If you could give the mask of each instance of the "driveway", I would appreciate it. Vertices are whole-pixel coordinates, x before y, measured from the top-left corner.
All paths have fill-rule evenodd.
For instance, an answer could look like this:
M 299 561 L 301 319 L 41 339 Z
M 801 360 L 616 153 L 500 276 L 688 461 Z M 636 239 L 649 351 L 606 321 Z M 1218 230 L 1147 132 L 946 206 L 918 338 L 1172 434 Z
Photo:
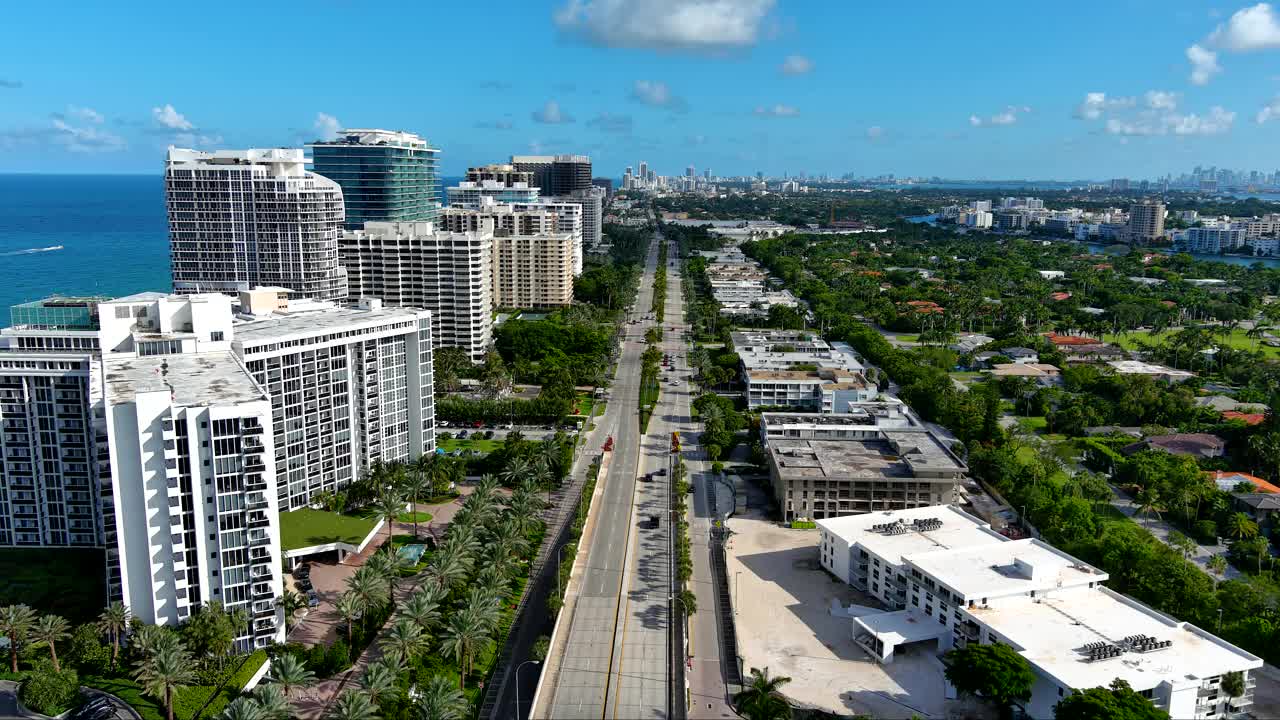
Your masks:
M 12 681 L 0 680 L 0 720 L 24 720 L 32 718 L 43 718 L 48 716 L 29 714 L 20 714 L 18 709 L 17 694 L 18 683 Z M 91 697 L 103 696 L 109 699 L 116 710 L 115 719 L 120 720 L 142 720 L 137 712 L 122 701 L 109 694 L 90 688 L 81 687 L 82 691 Z

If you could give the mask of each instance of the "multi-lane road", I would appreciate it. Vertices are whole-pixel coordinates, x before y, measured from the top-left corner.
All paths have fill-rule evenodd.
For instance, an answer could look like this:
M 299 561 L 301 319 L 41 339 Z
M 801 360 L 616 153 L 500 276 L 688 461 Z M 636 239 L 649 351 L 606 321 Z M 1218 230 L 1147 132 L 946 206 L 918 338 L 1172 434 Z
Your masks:
M 705 458 L 694 444 L 696 429 L 691 417 L 692 386 L 676 247 L 670 245 L 661 350 L 671 357 L 670 367 L 660 371 L 661 392 L 645 435 L 640 432 L 637 413 L 640 373 L 645 331 L 658 324 L 650 319 L 659 243 L 668 242 L 656 232 L 643 274 L 636 304 L 628 322 L 604 428 L 614 439 L 614 454 L 593 511 L 595 526 L 567 634 L 557 667 L 542 675 L 550 686 L 541 688 L 543 716 L 560 720 L 622 720 L 671 717 L 674 704 L 685 705 L 686 690 L 671 685 L 671 625 L 673 612 L 671 473 L 671 431 L 679 431 L 699 502 L 690 517 L 693 533 L 707 533 Z M 705 543 L 694 538 L 695 570 L 699 612 L 693 618 L 694 663 L 690 678 L 691 700 L 688 717 L 730 717 L 719 671 L 715 604 L 703 582 L 708 575 Z

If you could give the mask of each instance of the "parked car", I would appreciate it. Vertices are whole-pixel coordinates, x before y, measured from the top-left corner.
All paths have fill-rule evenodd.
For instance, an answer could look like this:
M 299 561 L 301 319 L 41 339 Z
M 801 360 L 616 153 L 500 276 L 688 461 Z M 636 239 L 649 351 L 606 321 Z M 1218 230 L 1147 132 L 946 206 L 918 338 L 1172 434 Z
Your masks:
M 459 431 L 456 436 L 459 439 L 464 439 L 468 437 L 468 431 L 464 429 Z
M 319 606 L 320 602 L 319 596 L 315 592 L 308 593 L 308 608 L 315 608 Z

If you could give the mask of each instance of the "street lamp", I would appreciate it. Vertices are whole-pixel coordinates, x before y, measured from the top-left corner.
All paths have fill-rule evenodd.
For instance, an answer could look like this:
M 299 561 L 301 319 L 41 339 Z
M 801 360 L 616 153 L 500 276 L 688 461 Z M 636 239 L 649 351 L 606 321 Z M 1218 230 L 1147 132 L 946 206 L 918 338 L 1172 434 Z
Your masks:
M 525 665 L 529 664 L 540 665 L 541 661 L 537 660 L 528 660 L 518 665 L 515 674 L 515 684 L 516 720 L 519 720 L 520 714 L 519 685 L 519 673 L 521 668 Z

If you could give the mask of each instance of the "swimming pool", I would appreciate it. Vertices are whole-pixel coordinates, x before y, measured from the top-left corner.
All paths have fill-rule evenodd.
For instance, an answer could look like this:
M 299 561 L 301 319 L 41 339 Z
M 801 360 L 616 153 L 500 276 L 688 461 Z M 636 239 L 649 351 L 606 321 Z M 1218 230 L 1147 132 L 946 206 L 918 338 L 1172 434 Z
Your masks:
M 414 564 L 418 563 L 426 549 L 426 544 L 409 544 L 399 547 L 398 554 L 400 558 Z

